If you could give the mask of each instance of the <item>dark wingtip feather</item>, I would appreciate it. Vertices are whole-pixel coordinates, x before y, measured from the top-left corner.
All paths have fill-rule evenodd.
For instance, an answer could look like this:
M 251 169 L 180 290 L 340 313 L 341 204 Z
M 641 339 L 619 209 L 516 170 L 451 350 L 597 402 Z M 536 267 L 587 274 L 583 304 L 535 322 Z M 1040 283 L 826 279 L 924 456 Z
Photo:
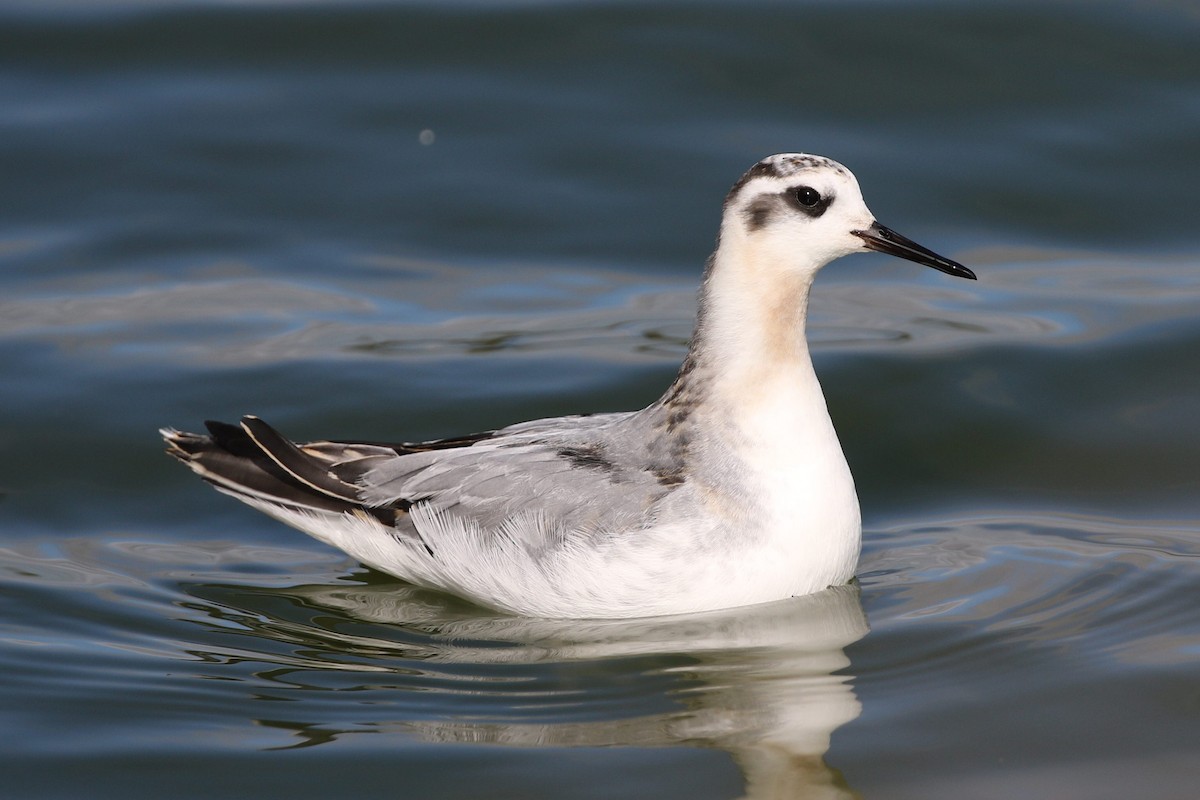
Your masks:
M 209 441 L 209 437 L 201 435 L 177 430 L 173 428 L 163 428 L 158 431 L 167 444 L 166 453 L 186 463 L 194 459 L 197 454 L 204 450 Z
M 398 511 L 364 508 L 354 495 L 354 487 L 338 481 L 322 469 L 319 463 L 256 417 L 246 417 L 243 421 L 257 435 L 242 427 L 212 420 L 204 422 L 209 435 L 183 432 L 167 427 L 160 431 L 167 445 L 167 453 L 187 465 L 203 479 L 220 489 L 240 497 L 273 502 L 284 508 L 368 514 L 387 526 L 394 525 Z M 307 478 L 321 481 L 325 485 L 315 486 Z M 343 494 L 335 494 L 331 489 L 338 489 Z M 262 446 L 256 436 L 267 444 Z
M 359 503 L 358 488 L 341 481 L 311 456 L 303 452 L 300 448 L 258 417 L 247 415 L 242 418 L 241 425 L 243 431 L 256 447 L 295 479 L 317 491 L 337 499 L 354 503 Z
M 246 458 L 252 458 L 257 454 L 261 454 L 260 448 L 256 445 L 253 439 L 239 426 L 214 420 L 206 420 L 204 424 L 210 435 L 211 439 L 217 446 L 233 455 Z

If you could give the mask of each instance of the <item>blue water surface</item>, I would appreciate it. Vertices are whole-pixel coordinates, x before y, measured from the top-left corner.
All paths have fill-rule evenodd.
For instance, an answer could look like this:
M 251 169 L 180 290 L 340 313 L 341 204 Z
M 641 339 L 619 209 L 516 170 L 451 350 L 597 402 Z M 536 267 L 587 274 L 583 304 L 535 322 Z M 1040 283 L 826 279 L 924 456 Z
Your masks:
M 644 2 L 258 2 L 41 0 L 0 5 L 0 521 L 0 794 L 7 798 L 415 797 L 676 798 L 1194 798 L 1199 784 L 1200 542 L 1200 257 L 1193 212 L 1200 175 L 1200 18 L 1191 2 Z M 977 270 L 974 284 L 873 254 L 845 258 L 819 277 L 809 326 L 819 373 L 858 486 L 866 530 L 858 586 L 753 608 L 659 620 L 550 622 L 507 617 L 389 578 L 215 493 L 162 454 L 156 429 L 256 413 L 295 438 L 426 440 L 548 415 L 637 408 L 658 397 L 686 352 L 697 286 L 729 185 L 761 156 L 796 150 L 824 153 L 852 167 L 880 221 Z

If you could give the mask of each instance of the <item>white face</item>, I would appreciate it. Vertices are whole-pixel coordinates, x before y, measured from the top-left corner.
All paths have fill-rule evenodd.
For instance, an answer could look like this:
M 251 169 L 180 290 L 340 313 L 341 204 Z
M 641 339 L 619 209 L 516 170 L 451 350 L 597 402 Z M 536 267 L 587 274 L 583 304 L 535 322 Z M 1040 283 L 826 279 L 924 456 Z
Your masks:
M 757 263 L 774 265 L 776 269 L 812 274 L 832 260 L 851 253 L 872 250 L 901 257 L 958 277 L 974 279 L 972 271 L 878 224 L 865 203 L 854 175 L 839 163 L 820 156 L 793 153 L 775 155 L 758 162 L 734 185 L 726 199 L 722 227 L 722 248 L 727 245 Z
M 867 249 L 862 238 L 852 232 L 867 230 L 876 221 L 863 200 L 856 178 L 845 167 L 827 158 L 803 154 L 779 154 L 760 161 L 732 189 L 726 200 L 723 235 L 743 235 L 752 248 L 791 254 L 798 268 L 818 268 L 832 259 Z

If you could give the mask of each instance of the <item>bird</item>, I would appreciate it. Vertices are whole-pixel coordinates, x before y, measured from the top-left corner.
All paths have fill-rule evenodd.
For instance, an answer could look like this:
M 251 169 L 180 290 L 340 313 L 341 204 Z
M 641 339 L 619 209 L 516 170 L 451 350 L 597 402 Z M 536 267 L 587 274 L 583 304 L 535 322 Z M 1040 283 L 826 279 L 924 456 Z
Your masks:
M 840 257 L 864 251 L 882 252 L 973 281 L 974 272 L 876 222 L 851 171 L 829 157 L 784 152 L 756 162 L 725 196 L 716 247 L 704 270 L 694 331 L 678 373 L 661 397 L 640 410 L 545 418 L 454 438 L 404 443 L 322 440 L 296 444 L 257 416 L 244 416 L 238 424 L 207 421 L 207 435 L 161 428 L 168 452 L 219 490 L 350 555 L 360 563 L 416 585 L 448 592 L 484 607 L 520 616 L 569 619 L 628 618 L 694 613 L 781 600 L 852 582 L 861 550 L 861 514 L 855 486 L 813 366 L 805 332 L 811 286 L 820 268 Z

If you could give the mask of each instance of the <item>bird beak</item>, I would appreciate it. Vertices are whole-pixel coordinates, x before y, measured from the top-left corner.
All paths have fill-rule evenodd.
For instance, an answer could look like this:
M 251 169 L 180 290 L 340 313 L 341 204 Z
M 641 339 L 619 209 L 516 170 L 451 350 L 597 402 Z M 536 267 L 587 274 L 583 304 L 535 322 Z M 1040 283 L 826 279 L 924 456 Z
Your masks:
M 872 250 L 900 257 L 938 270 L 950 275 L 975 280 L 976 276 L 970 269 L 956 262 L 946 258 L 881 225 L 877 222 L 873 222 L 868 229 L 850 232 L 862 239 L 866 248 Z

